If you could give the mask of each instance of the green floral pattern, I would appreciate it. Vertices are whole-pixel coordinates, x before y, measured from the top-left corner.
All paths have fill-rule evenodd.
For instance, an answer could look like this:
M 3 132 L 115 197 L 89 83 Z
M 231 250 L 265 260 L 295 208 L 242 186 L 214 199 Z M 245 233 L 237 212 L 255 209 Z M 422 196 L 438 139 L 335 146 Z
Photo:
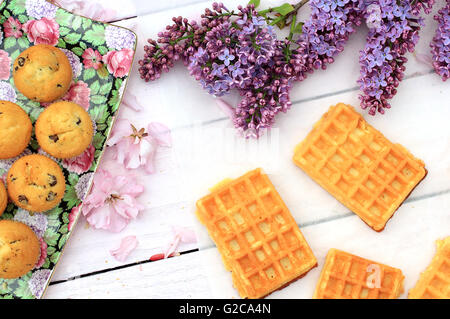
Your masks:
M 65 195 L 60 205 L 45 214 L 46 222 L 42 231 L 41 244 L 46 250 L 46 256 L 39 268 L 36 268 L 21 278 L 8 280 L 0 279 L 0 298 L 8 299 L 17 298 L 41 298 L 46 288 L 64 247 L 71 233 L 72 228 L 79 215 L 79 207 L 92 181 L 93 173 L 96 169 L 118 109 L 129 74 L 129 69 L 119 71 L 109 67 L 109 63 L 104 60 L 97 63 L 96 68 L 86 65 L 83 56 L 87 50 L 92 49 L 104 57 L 111 53 L 119 52 L 121 48 L 108 46 L 105 30 L 117 28 L 121 32 L 127 32 L 129 37 L 126 50 L 132 52 L 130 66 L 133 59 L 136 45 L 136 36 L 130 31 L 75 15 L 63 9 L 54 7 L 54 19 L 59 27 L 59 37 L 56 47 L 63 49 L 71 62 L 74 73 L 74 85 L 78 85 L 87 95 L 83 101 L 88 103 L 88 111 L 95 123 L 96 131 L 91 148 L 91 154 L 78 162 L 69 163 L 57 160 L 64 172 L 67 182 Z M 5 24 L 10 17 L 17 20 L 23 25 L 32 20 L 39 20 L 27 13 L 27 0 L 5 0 L 0 5 L 0 50 L 7 52 L 12 62 L 24 50 L 34 44 L 23 29 L 22 37 L 5 36 Z M 33 124 L 45 106 L 30 100 L 14 89 L 10 94 L 16 103 L 28 113 Z M 20 209 L 10 203 L 0 219 L 14 219 Z M 34 135 L 27 151 L 32 153 L 41 152 Z M 7 88 L 14 88 L 14 82 L 11 76 L 8 80 L 0 81 L 0 85 Z M 0 163 L 0 177 L 6 173 L 11 160 Z M 33 220 L 33 215 L 23 211 L 20 216 L 29 216 L 29 220 Z M 121 39 L 112 39 L 109 43 L 117 43 Z M 0 94 L 0 99 L 5 99 Z

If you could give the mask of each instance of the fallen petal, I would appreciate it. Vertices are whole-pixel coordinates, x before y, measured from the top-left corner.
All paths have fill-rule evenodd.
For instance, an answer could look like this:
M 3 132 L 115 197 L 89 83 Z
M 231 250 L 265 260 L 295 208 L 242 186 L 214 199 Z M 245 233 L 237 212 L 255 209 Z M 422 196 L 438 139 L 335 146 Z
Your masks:
M 120 246 L 116 249 L 110 251 L 111 255 L 117 260 L 121 262 L 124 262 L 130 253 L 137 247 L 138 243 L 136 236 L 127 236 L 121 240 Z

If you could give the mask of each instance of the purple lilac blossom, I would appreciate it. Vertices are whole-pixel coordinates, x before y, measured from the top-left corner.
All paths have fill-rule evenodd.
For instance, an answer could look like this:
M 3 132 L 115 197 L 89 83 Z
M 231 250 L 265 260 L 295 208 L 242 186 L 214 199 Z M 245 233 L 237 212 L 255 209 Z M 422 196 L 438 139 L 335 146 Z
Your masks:
M 450 77 L 450 0 L 447 0 L 445 6 L 438 11 L 434 18 L 438 23 L 438 27 L 431 43 L 430 42 L 431 51 L 433 58 L 432 64 L 434 68 L 436 73 L 445 81 Z
M 34 271 L 31 277 L 28 282 L 28 287 L 30 291 L 36 298 L 40 298 L 42 295 L 46 286 L 47 281 L 50 277 L 52 271 L 49 269 L 41 269 Z
M 434 1 L 417 1 L 413 6 L 409 0 L 381 0 L 370 4 L 365 11 L 365 20 L 376 21 L 373 25 L 368 24 L 369 30 L 365 47 L 360 53 L 359 63 L 361 67 L 358 82 L 363 93 L 359 96 L 362 108 L 367 109 L 369 114 L 374 115 L 378 112 L 382 114 L 391 107 L 389 100 L 393 98 L 397 92 L 397 88 L 404 76 L 406 59 L 405 54 L 413 51 L 418 40 L 418 33 L 423 23 L 423 19 L 417 16 L 422 9 L 428 14 Z M 378 14 L 376 18 L 370 16 L 374 13 Z M 382 20 L 377 20 L 380 15 Z
M 82 69 L 82 64 L 79 57 L 71 51 L 66 49 L 61 49 L 65 54 L 67 57 L 72 68 L 72 70 L 74 78 L 76 78 L 81 75 Z
M 46 214 L 34 214 L 32 215 L 27 211 L 20 208 L 16 211 L 13 220 L 21 222 L 27 225 L 35 232 L 37 236 L 43 238 L 46 230 L 47 228 L 48 221 L 47 220 Z
M 17 95 L 14 89 L 8 82 L 0 81 L 0 100 L 10 101 L 11 102 L 15 103 L 17 98 Z
M 94 173 L 90 172 L 90 173 L 85 174 L 80 177 L 76 185 L 75 184 L 75 189 L 77 196 L 80 200 L 84 200 L 85 197 L 91 184 L 92 178 L 94 177 Z
M 45 0 L 26 0 L 25 6 L 26 8 L 27 15 L 32 17 L 36 19 L 40 19 L 44 17 L 49 18 L 54 18 L 58 7 Z
M 136 41 L 135 36 L 132 32 L 126 29 L 110 25 L 105 28 L 105 38 L 107 46 L 116 50 L 121 50 L 125 48 L 130 49 L 134 48 L 135 42 Z

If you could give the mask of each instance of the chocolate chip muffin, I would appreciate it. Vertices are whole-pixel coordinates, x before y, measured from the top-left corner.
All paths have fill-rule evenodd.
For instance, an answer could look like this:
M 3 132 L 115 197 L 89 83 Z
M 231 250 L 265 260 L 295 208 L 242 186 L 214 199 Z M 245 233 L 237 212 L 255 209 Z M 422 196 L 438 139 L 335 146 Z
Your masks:
M 53 46 L 43 44 L 39 44 L 28 48 L 19 55 L 16 59 L 13 66 L 13 76 L 15 85 L 19 91 L 29 99 L 39 102 L 52 102 L 64 96 L 69 89 L 72 79 L 72 70 L 68 59 L 64 52 Z
M 0 278 L 11 279 L 20 277 L 26 274 L 34 268 L 40 256 L 40 244 L 36 235 L 30 227 L 20 222 L 9 220 L 0 220 Z
M 19 207 L 32 212 L 44 212 L 53 208 L 59 204 L 64 195 L 65 189 L 65 178 L 61 169 L 57 163 L 51 159 L 41 154 L 32 154 L 20 158 L 12 165 L 7 174 L 7 189 L 10 199 Z
M 35 128 L 35 132 L 38 143 L 44 151 L 56 158 L 64 159 L 78 156 L 85 151 L 92 141 L 94 129 L 91 117 L 82 107 L 74 103 L 66 101 L 61 101 L 52 104 L 41 113 L 36 122 Z
M 8 202 L 8 198 L 6 190 L 3 182 L 0 179 L 0 216 L 1 216 L 6 208 Z
M 21 154 L 30 142 L 32 131 L 32 124 L 30 119 L 25 111 L 21 107 L 14 103 L 7 101 L 0 101 L 0 159 L 12 158 Z

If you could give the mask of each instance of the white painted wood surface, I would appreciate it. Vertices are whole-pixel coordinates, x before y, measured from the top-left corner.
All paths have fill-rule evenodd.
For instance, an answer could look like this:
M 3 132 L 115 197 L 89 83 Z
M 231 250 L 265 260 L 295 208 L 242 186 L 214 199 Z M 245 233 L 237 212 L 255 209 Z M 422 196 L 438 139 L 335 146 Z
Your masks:
M 358 51 L 363 48 L 366 31 L 363 26 L 351 39 L 343 52 L 326 72 L 317 72 L 302 83 L 297 83 L 291 94 L 294 103 L 289 113 L 278 116 L 275 129 L 258 141 L 238 139 L 230 122 L 215 105 L 214 98 L 204 93 L 181 63 L 157 82 L 146 83 L 140 79 L 136 70 L 136 62 L 142 57 L 144 43 L 171 22 L 172 15 L 195 18 L 214 1 L 174 0 L 165 2 L 141 1 L 136 5 L 138 17 L 132 19 L 132 9 L 123 10 L 118 25 L 135 28 L 139 40 L 133 72 L 127 89 L 146 107 L 140 114 L 126 108 L 121 109 L 120 116 L 130 119 L 138 128 L 152 121 L 164 122 L 172 129 L 174 144 L 171 149 L 161 149 L 156 162 L 158 173 L 138 177 L 147 187 L 140 199 L 148 208 L 121 233 L 115 234 L 86 227 L 85 219 L 81 217 L 57 267 L 44 298 L 225 298 L 238 297 L 231 284 L 231 276 L 224 269 L 216 248 L 194 216 L 195 201 L 206 193 L 209 187 L 226 177 L 236 177 L 251 169 L 259 166 L 265 169 L 294 216 L 319 261 L 319 267 L 303 278 L 269 298 L 311 298 L 327 251 L 333 247 L 401 268 L 406 276 L 404 298 L 434 254 L 434 240 L 450 235 L 450 126 L 450 95 L 449 84 L 441 82 L 428 66 L 421 64 L 410 54 L 407 66 L 407 78 L 400 85 L 399 92 L 392 102 L 393 108 L 384 116 L 364 117 L 392 141 L 401 143 L 426 163 L 429 174 L 395 215 L 382 233 L 376 233 L 305 175 L 291 161 L 293 149 L 306 135 L 315 121 L 333 104 L 343 102 L 357 106 L 359 92 L 356 83 L 359 74 Z M 173 224 L 197 229 L 199 244 L 182 245 L 179 251 L 200 250 L 165 260 L 148 262 L 149 257 L 164 250 L 171 238 Z M 109 253 L 126 235 L 137 235 L 139 246 L 124 263 L 117 262 Z M 437 25 L 429 15 L 416 52 L 429 53 L 428 44 Z M 119 12 L 122 7 L 133 8 L 115 1 L 102 1 Z M 224 2 L 230 9 L 243 1 L 229 0 Z M 239 99 L 235 94 L 225 98 L 235 105 Z M 303 8 L 300 16 L 306 18 L 310 10 Z M 434 12 L 445 2 L 438 0 Z M 264 4 L 283 2 L 264 0 Z

